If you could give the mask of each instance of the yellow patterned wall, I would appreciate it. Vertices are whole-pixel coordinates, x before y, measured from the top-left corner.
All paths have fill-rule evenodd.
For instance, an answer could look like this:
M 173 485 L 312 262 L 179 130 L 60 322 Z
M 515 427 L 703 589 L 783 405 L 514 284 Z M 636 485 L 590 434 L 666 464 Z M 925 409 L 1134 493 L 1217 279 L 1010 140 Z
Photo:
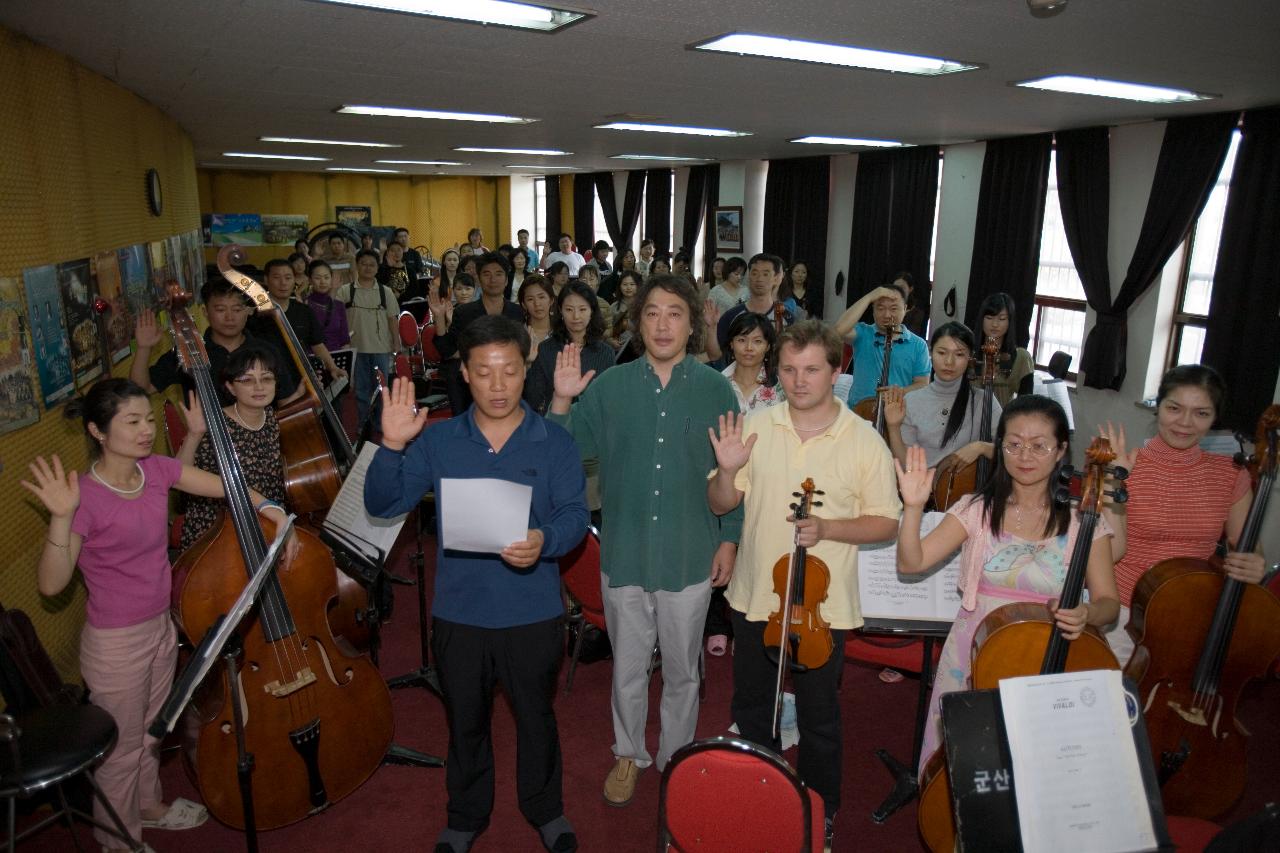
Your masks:
M 24 268 L 90 256 L 94 253 L 190 231 L 200 225 L 192 142 L 180 126 L 139 97 L 60 54 L 0 27 L 0 176 L 0 275 L 20 279 Z M 42 599 L 35 588 L 35 565 L 45 540 L 46 518 L 42 508 L 17 483 L 27 475 L 27 464 L 38 454 L 58 453 L 64 462 L 83 471 L 87 463 L 85 444 L 79 426 L 63 419 L 61 405 L 31 426 L 0 437 L 0 604 L 29 612 L 44 642 L 65 677 L 76 678 L 78 637 L 83 617 L 84 589 L 79 580 L 57 599 Z M 149 215 L 143 178 L 149 168 L 159 170 L 165 202 L 161 217 Z M 127 375 L 130 359 L 116 365 L 116 375 Z
M 306 214 L 312 227 L 333 220 L 336 205 L 371 206 L 374 225 L 395 225 L 409 228 L 412 245 L 426 245 L 437 258 L 450 246 L 465 241 L 469 228 L 478 227 L 484 232 L 485 245 L 496 248 L 510 232 L 510 179 L 506 177 L 448 176 L 385 176 L 220 170 L 200 170 L 198 174 L 199 201 L 201 213 Z M 261 266 L 265 261 L 291 253 L 291 246 L 247 247 L 248 260 Z M 206 249 L 206 257 L 212 262 L 215 252 Z

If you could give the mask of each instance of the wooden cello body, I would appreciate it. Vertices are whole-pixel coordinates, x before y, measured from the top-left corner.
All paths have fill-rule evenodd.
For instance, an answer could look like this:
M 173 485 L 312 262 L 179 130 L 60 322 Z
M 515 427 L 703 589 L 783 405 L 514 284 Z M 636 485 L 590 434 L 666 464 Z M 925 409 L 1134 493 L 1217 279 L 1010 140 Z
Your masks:
M 1240 691 L 1250 679 L 1263 677 L 1280 652 L 1280 602 L 1267 588 L 1227 578 L 1217 560 L 1178 558 L 1159 562 L 1144 574 L 1134 589 L 1128 628 L 1137 645 L 1125 672 L 1137 683 L 1166 810 L 1170 813 L 1210 819 L 1227 812 L 1241 797 L 1245 786 L 1248 733 L 1235 717 Z M 1269 495 L 1275 485 L 1280 405 L 1273 405 L 1265 412 L 1259 426 L 1256 450 L 1260 473 L 1258 486 L 1236 549 L 1247 553 L 1256 547 Z
M 971 689 L 995 689 L 1002 678 L 1097 669 L 1121 669 L 1101 631 L 1089 625 L 1075 641 L 1068 641 L 1056 630 L 1045 604 L 1033 602 L 1013 602 L 990 611 L 975 630 L 971 652 Z M 1083 476 L 1080 521 L 1060 599 L 1063 609 L 1077 607 L 1081 598 L 1096 521 L 1101 511 L 1103 481 L 1114 455 L 1106 439 L 1097 438 L 1086 453 L 1090 464 Z M 926 763 L 921 775 L 918 814 L 918 830 L 927 848 L 935 853 L 953 851 L 957 839 L 945 748 L 939 747 Z M 1111 493 L 1119 503 L 1127 499 L 1122 488 Z M 1120 480 L 1128 474 L 1121 469 L 1113 469 Z M 1065 488 L 1057 494 L 1060 501 L 1068 492 Z
M 933 502 L 936 510 L 945 511 L 958 502 L 961 497 L 975 492 L 989 475 L 993 460 L 982 456 L 965 466 L 939 473 L 935 484 Z M 982 410 L 980 417 L 979 440 L 990 443 L 992 439 L 992 405 L 994 398 L 995 371 L 1000 346 L 995 338 L 988 337 L 981 348 L 984 356 L 982 383 L 983 387 Z
M 885 338 L 884 352 L 881 371 L 875 394 L 858 401 L 853 408 L 854 413 L 873 423 L 877 431 L 887 440 L 887 428 L 885 424 L 883 396 L 879 389 L 888 386 L 891 363 L 891 355 L 896 336 L 901 333 L 901 325 L 890 325 L 885 332 L 876 331 L 877 336 L 883 334 Z
M 379 766 L 393 735 L 390 695 L 380 674 L 367 657 L 350 655 L 334 640 L 326 613 L 336 594 L 334 562 L 327 548 L 308 532 L 298 530 L 298 555 L 264 583 L 257 605 L 237 628 L 244 653 L 239 672 L 242 708 L 232 709 L 223 666 L 216 667 L 201 696 L 189 706 L 183 724 L 185 756 L 210 812 L 227 825 L 243 828 L 245 820 L 237 778 L 237 746 L 233 716 L 238 709 L 242 715 L 247 750 L 254 755 L 254 809 L 257 828 L 268 829 L 292 823 L 350 793 Z M 201 637 L 231 608 L 249 578 L 261 566 L 274 525 L 258 518 L 218 399 L 201 338 L 184 307 L 185 294 L 175 288 L 169 305 L 175 345 L 183 365 L 194 379 L 227 495 L 228 512 L 179 559 L 179 623 L 189 637 Z

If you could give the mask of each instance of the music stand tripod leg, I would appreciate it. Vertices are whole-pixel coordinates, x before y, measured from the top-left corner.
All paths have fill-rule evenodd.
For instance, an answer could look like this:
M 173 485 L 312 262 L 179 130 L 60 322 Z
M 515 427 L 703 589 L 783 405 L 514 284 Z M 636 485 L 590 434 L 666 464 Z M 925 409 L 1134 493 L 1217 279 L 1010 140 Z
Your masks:
M 420 635 L 421 667 L 404 674 L 387 680 L 388 688 L 422 687 L 433 693 L 438 697 L 442 695 L 438 676 L 430 661 L 429 625 L 425 583 L 425 557 L 422 540 L 423 513 L 421 501 L 416 509 L 417 519 L 417 551 L 412 557 L 415 567 Z
M 919 764 L 925 724 L 927 720 L 928 698 L 931 688 L 935 637 L 924 636 L 922 646 L 922 660 L 918 693 L 916 720 L 913 738 L 912 764 L 909 768 L 884 749 L 877 749 L 875 753 L 888 770 L 895 781 L 891 791 L 872 814 L 873 823 L 881 824 L 918 795 L 918 782 L 915 769 Z
M 252 777 L 254 765 L 254 755 L 248 752 L 246 747 L 243 715 L 240 697 L 237 661 L 242 652 L 241 640 L 238 633 L 233 633 L 224 647 L 222 653 L 227 679 L 230 701 L 233 712 L 233 723 L 237 752 L 237 775 L 243 810 L 246 847 L 248 853 L 258 853 L 256 822 L 253 800 L 253 788 Z

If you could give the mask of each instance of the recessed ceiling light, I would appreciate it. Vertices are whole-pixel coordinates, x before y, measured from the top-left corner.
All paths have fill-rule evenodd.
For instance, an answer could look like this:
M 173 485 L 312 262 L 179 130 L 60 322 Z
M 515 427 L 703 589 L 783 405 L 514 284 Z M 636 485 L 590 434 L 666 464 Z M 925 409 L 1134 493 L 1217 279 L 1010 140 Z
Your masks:
M 749 133 L 722 129 L 628 122 L 611 122 L 611 123 L 593 126 L 597 129 L 606 129 L 650 132 L 717 137 L 741 137 L 753 135 Z
M 457 147 L 452 149 L 459 152 L 484 153 L 496 153 L 547 156 L 568 156 L 571 152 L 553 149 L 528 149 L 506 148 L 472 147 Z
M 551 32 L 589 17 L 587 13 L 501 0 L 318 0 L 323 2 L 472 22 Z
M 471 164 L 456 161 L 440 160 L 402 160 L 380 159 L 374 161 L 375 163 L 393 165 L 419 165 L 442 166 L 466 166 Z
M 334 172 L 374 173 L 387 174 L 401 174 L 403 170 L 372 168 L 338 167 L 328 167 L 325 171 Z
M 510 169 L 546 171 L 576 171 L 581 170 L 577 167 L 549 165 L 508 164 L 503 167 Z
M 748 33 L 731 33 L 705 42 L 690 45 L 692 49 L 743 55 L 930 76 L 978 69 L 980 65 L 939 58 L 907 54 L 873 49 Z
M 359 105 L 344 105 L 335 112 L 347 114 L 399 117 L 508 124 L 529 124 L 538 119 L 492 114 L 486 114 L 394 107 Z
M 276 154 L 237 152 L 224 152 L 222 156 L 241 158 L 270 159 L 283 160 L 308 161 L 327 161 L 331 158 L 309 156 Z
M 852 147 L 881 147 L 885 148 L 898 147 L 904 147 L 904 143 L 898 141 L 856 138 L 850 138 L 827 136 L 818 136 L 813 135 L 788 140 L 793 143 L 838 145 Z
M 260 141 L 278 143 L 309 144 L 380 148 L 398 148 L 402 145 L 375 142 L 328 140 L 319 139 L 265 136 L 259 138 Z
M 1173 88 L 1069 75 L 1055 75 L 1038 79 L 1015 82 L 1015 86 L 1067 93 L 1107 97 L 1153 103 L 1177 103 L 1213 99 L 1221 96 Z
M 618 155 L 612 155 L 609 159 L 673 162 L 706 162 L 707 158 L 662 155 L 628 154 L 622 154 Z

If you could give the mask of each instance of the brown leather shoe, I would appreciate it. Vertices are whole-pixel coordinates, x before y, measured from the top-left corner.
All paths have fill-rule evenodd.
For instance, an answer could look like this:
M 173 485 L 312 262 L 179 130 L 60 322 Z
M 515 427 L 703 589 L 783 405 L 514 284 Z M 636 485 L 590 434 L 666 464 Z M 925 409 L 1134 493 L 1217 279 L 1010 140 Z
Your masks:
M 617 807 L 625 806 L 631 801 L 634 795 L 637 780 L 640 770 L 632 759 L 626 758 L 619 758 L 606 779 L 603 789 L 603 796 L 607 804 Z

